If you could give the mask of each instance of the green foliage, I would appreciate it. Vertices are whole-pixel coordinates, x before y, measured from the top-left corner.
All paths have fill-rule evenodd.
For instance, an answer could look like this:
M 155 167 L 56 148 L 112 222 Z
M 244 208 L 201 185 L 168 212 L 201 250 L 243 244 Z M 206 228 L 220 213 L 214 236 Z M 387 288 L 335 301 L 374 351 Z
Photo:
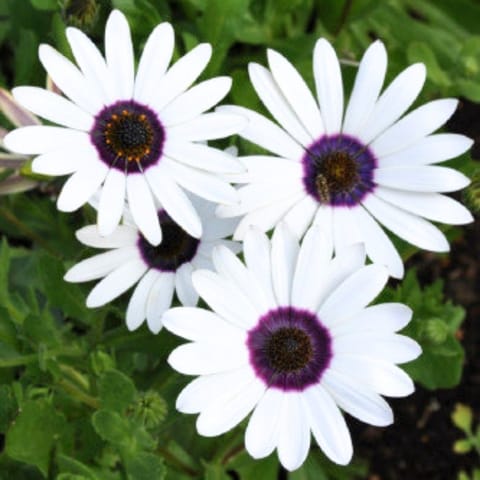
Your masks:
M 408 271 L 402 284 L 395 289 L 386 290 L 381 297 L 382 301 L 391 301 L 404 303 L 413 309 L 413 319 L 402 332 L 418 341 L 422 347 L 423 353 L 418 359 L 403 366 L 413 379 L 429 389 L 442 388 L 451 388 L 458 384 L 461 378 L 464 356 L 464 351 L 457 337 L 458 330 L 465 316 L 465 310 L 460 306 L 453 305 L 451 301 L 444 301 L 443 294 L 443 282 L 439 279 L 432 284 L 421 288 L 414 270 Z

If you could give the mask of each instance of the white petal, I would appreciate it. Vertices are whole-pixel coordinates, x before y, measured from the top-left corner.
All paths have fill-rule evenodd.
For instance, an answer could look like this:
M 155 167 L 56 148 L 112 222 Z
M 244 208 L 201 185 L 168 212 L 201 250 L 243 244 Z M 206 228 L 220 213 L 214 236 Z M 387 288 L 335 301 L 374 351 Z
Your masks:
M 305 196 L 304 199 L 299 202 L 284 216 L 283 220 L 292 232 L 299 238 L 303 236 L 308 227 L 312 222 L 314 216 L 319 205 L 309 196 Z
M 141 57 L 139 63 L 135 80 L 134 93 L 134 98 L 149 105 L 153 104 L 158 93 L 157 86 L 164 74 L 170 62 L 174 48 L 174 32 L 172 27 L 169 23 L 165 22 L 155 27 L 149 36 L 146 43 Z
M 108 249 L 111 248 L 118 248 L 126 246 L 133 246 L 136 242 L 138 238 L 138 234 L 137 231 L 129 226 L 123 225 L 119 225 L 112 234 L 106 237 L 99 234 L 97 225 L 89 225 L 77 230 L 75 234 L 77 239 L 84 244 L 96 248 Z
M 146 312 L 147 324 L 151 332 L 155 334 L 159 332 L 162 327 L 163 321 L 162 317 L 165 311 L 171 306 L 174 292 L 174 274 L 170 272 L 161 272 L 151 287 L 149 293 L 146 306 Z
M 308 415 L 305 411 L 302 399 L 302 393 L 292 393 L 285 394 L 282 414 L 279 420 L 278 456 L 282 465 L 289 471 L 295 470 L 301 466 L 306 459 L 310 446 L 310 426 L 307 419 Z
M 248 119 L 248 124 L 240 131 L 240 136 L 260 146 L 266 150 L 285 158 L 290 158 L 294 160 L 300 160 L 304 154 L 304 151 L 300 144 L 296 142 L 293 138 L 277 125 L 265 117 L 252 110 L 242 107 L 229 105 L 217 107 L 215 111 L 240 115 Z
M 213 262 L 218 273 L 231 281 L 236 287 L 242 293 L 249 299 L 256 309 L 259 317 L 272 306 L 267 296 L 263 291 L 260 283 L 257 279 L 245 266 L 233 252 L 224 246 L 220 245 L 214 248 L 212 254 Z
M 443 233 L 436 227 L 422 218 L 414 215 L 385 202 L 379 198 L 373 195 L 369 195 L 363 202 L 368 211 L 382 224 L 391 231 L 408 242 L 419 247 L 427 250 L 444 252 L 449 250 L 449 244 Z
M 32 165 L 32 169 L 33 171 L 47 175 L 63 175 L 72 173 L 82 168 L 84 164 L 96 159 L 96 152 L 89 146 L 84 146 L 73 149 L 65 149 L 50 151 L 39 156 L 34 159 Z
M 191 341 L 213 343 L 211 342 L 222 343 L 223 341 L 238 342 L 246 339 L 246 333 L 241 329 L 227 322 L 215 313 L 202 308 L 190 307 L 175 307 L 165 312 L 163 322 L 166 328 L 176 335 Z
M 467 185 L 467 178 L 458 172 L 448 168 L 440 167 L 421 166 L 419 167 L 405 167 L 379 168 L 375 170 L 374 174 L 375 182 L 386 187 L 390 187 L 396 189 L 403 189 L 409 191 L 421 191 L 428 192 L 445 191 L 447 192 L 462 188 Z
M 456 225 L 461 225 L 469 223 L 473 221 L 473 217 L 469 211 L 461 204 L 455 200 L 447 196 L 435 193 L 409 192 L 387 188 L 377 187 L 375 191 L 375 195 L 388 202 L 412 213 L 426 218 L 430 220 Z
M 271 229 L 283 218 L 286 213 L 305 197 L 304 192 L 293 195 L 276 203 L 254 210 L 243 217 L 234 233 L 234 240 L 242 240 L 246 232 L 251 226 L 257 226 L 263 231 L 267 231 Z
M 125 207 L 126 185 L 126 175 L 122 172 L 115 168 L 110 168 L 101 191 L 100 199 L 98 209 L 98 225 L 99 233 L 104 236 L 111 234 L 119 224 L 123 212 Z
M 150 243 L 155 246 L 160 244 L 162 237 L 157 211 L 153 199 L 152 194 L 143 174 L 129 174 L 127 177 L 127 196 L 130 210 L 136 224 L 141 232 Z
M 12 94 L 19 103 L 32 112 L 50 121 L 70 128 L 88 131 L 91 127 L 93 122 L 93 117 L 68 100 L 54 93 L 38 87 L 17 87 L 12 90 Z
M 290 178 L 276 183 L 251 183 L 242 187 L 237 190 L 239 199 L 239 203 L 234 205 L 219 206 L 216 211 L 218 217 L 225 217 L 240 216 L 263 207 L 280 202 L 284 199 L 289 198 L 303 191 L 302 186 L 296 182 L 292 182 Z
M 245 127 L 247 120 L 243 117 L 237 115 L 215 112 L 202 114 L 184 123 L 170 127 L 168 127 L 168 139 L 188 141 L 204 141 L 222 138 L 239 133 Z
M 332 256 L 333 251 L 331 239 L 321 231 L 320 226 L 313 226 L 307 232 L 302 242 L 297 260 L 293 282 L 291 300 L 291 304 L 301 307 L 313 312 L 317 311 L 319 306 L 318 293 L 322 291 L 318 287 L 322 280 Z
M 39 48 L 39 58 L 42 64 L 49 74 L 53 81 L 63 93 L 82 109 L 94 115 L 100 111 L 103 106 L 103 102 L 100 96 L 96 90 L 92 88 L 80 71 L 68 60 L 64 56 L 48 45 L 42 44 Z
M 310 90 L 301 76 L 292 64 L 282 55 L 274 50 L 268 49 L 267 54 L 269 65 L 273 78 L 306 130 L 307 130 L 314 139 L 320 137 L 324 132 L 322 118 L 317 104 Z
M 228 371 L 234 369 L 247 365 L 249 360 L 248 351 L 245 345 L 238 342 L 225 342 L 218 344 L 204 342 L 202 343 L 188 343 L 180 346 L 173 350 L 168 359 L 168 363 L 176 370 L 181 373 L 189 375 L 205 375 Z
M 65 183 L 57 200 L 57 207 L 60 211 L 69 212 L 74 211 L 87 202 L 99 188 L 105 177 L 109 167 L 99 161 L 97 162 L 91 162 L 73 174 Z
M 167 175 L 163 175 L 159 168 L 149 168 L 145 174 L 151 189 L 173 221 L 179 225 L 189 234 L 196 238 L 200 238 L 202 234 L 202 223 L 190 200 L 180 187 L 176 184 L 174 180 Z
M 363 244 L 356 244 L 345 248 L 340 254 L 335 256 L 328 266 L 324 274 L 322 274 L 322 281 L 317 283 L 317 291 L 316 295 L 317 300 L 320 305 L 340 284 L 355 272 L 363 267 L 365 263 L 365 249 Z
M 355 332 L 348 333 L 335 337 L 334 344 L 335 355 L 349 354 L 366 356 L 373 359 L 377 359 L 398 364 L 408 362 L 417 358 L 422 352 L 422 350 L 417 342 L 408 337 L 401 335 L 382 332 Z
M 246 366 L 235 370 L 198 377 L 188 384 L 180 393 L 176 402 L 176 409 L 183 413 L 198 413 L 208 407 L 212 402 L 221 399 L 228 398 L 234 392 L 242 389 L 244 385 L 250 383 L 254 375 L 250 366 Z
M 241 162 L 231 155 L 221 150 L 201 144 L 191 143 L 179 140 L 170 140 L 165 143 L 164 150 L 165 155 L 182 163 L 196 168 L 213 172 L 236 173 L 244 172 L 244 168 Z
M 313 139 L 298 119 L 288 102 L 283 95 L 269 70 L 259 64 L 251 63 L 248 66 L 249 76 L 255 90 L 263 103 L 273 116 L 288 133 L 297 141 L 302 145 L 307 146 L 311 144 Z
M 355 212 L 360 206 L 355 207 L 342 207 L 332 208 L 333 220 L 333 231 L 335 252 L 340 252 L 346 247 L 353 244 L 362 242 L 364 239 L 357 225 Z
M 199 238 L 202 234 L 202 226 L 201 221 L 191 202 L 187 196 L 174 180 L 167 175 L 163 175 L 161 170 L 157 168 L 151 168 L 146 171 L 145 175 L 152 191 L 170 217 L 188 233 L 195 238 Z
M 422 138 L 417 142 L 409 147 L 397 152 L 378 159 L 380 167 L 398 167 L 417 166 L 442 162 L 460 155 L 472 147 L 474 141 L 463 135 L 448 133 L 441 133 Z
M 175 288 L 178 298 L 182 305 L 189 306 L 195 306 L 198 300 L 198 295 L 193 286 L 192 279 L 193 266 L 189 261 L 180 266 L 177 270 L 175 274 Z
M 179 124 L 192 119 L 203 113 L 213 107 L 225 97 L 231 88 L 232 80 L 228 77 L 216 77 L 197 84 L 176 98 L 161 111 L 161 115 L 162 123 L 168 127 Z
M 442 99 L 430 102 L 421 106 L 408 114 L 375 139 L 370 146 L 376 157 L 380 157 L 394 153 L 405 148 L 415 143 L 439 128 L 451 117 L 458 105 L 458 101 L 454 99 Z
M 272 238 L 271 256 L 272 272 L 272 280 L 275 296 L 279 305 L 291 305 L 291 294 L 293 277 L 298 256 L 299 248 L 298 241 L 285 224 L 280 223 L 274 231 Z
M 324 123 L 326 134 L 332 134 L 339 133 L 341 129 L 343 110 L 343 88 L 341 71 L 337 56 L 331 44 L 326 39 L 322 38 L 317 41 L 314 49 L 313 58 L 314 74 L 317 93 L 320 106 L 320 110 Z
M 372 264 L 364 267 L 355 272 L 345 280 L 331 293 L 318 312 L 320 319 L 330 327 L 348 318 L 361 310 L 379 294 L 386 284 L 388 280 L 388 272 L 384 266 Z
M 152 105 L 156 111 L 160 111 L 175 98 L 183 92 L 195 81 L 205 68 L 211 57 L 212 49 L 209 44 L 203 43 L 197 46 L 182 57 L 168 70 L 166 74 L 159 78 L 155 86 L 154 98 L 152 100 Z
M 280 423 L 281 417 L 284 412 L 284 401 L 288 394 L 273 388 L 268 388 L 263 396 L 259 401 L 248 423 L 245 434 L 245 447 L 249 454 L 255 459 L 263 458 L 271 454 L 275 448 L 278 442 Z
M 390 363 L 381 361 L 377 358 L 373 359 L 367 357 L 356 355 L 344 355 L 346 354 L 333 357 L 330 367 L 333 371 L 338 372 L 346 376 L 350 377 L 354 375 L 357 380 L 382 395 L 393 397 L 402 397 L 411 394 L 414 390 L 414 386 L 410 377 L 402 370 L 398 367 Z
M 128 246 L 99 254 L 81 261 L 68 270 L 64 276 L 64 280 L 70 282 L 83 282 L 101 278 L 109 273 L 137 256 L 137 248 L 132 246 Z
M 248 269 L 261 285 L 262 290 L 267 297 L 272 307 L 277 305 L 273 291 L 272 278 L 271 253 L 270 242 L 267 236 L 257 228 L 252 227 L 246 232 L 243 244 L 245 262 Z
M 321 229 L 324 234 L 330 237 L 333 243 L 333 209 L 330 205 L 325 205 L 317 204 L 317 210 L 313 221 L 313 225 L 318 225 Z
M 257 378 L 253 377 L 250 382 L 246 385 L 237 393 L 228 397 L 212 401 L 200 414 L 197 420 L 196 425 L 199 434 L 208 437 L 219 435 L 228 431 L 241 422 L 252 410 L 255 406 L 267 387 L 260 381 Z
M 179 184 L 186 189 L 199 196 L 209 201 L 227 204 L 237 203 L 238 197 L 237 191 L 229 184 L 218 176 L 214 175 L 209 172 L 206 172 L 185 166 L 177 162 L 171 160 L 169 161 L 164 161 L 160 167 L 164 169 L 165 174 L 171 175 L 175 180 Z
M 58 127 L 39 125 L 33 125 L 16 129 L 7 134 L 3 139 L 3 143 L 8 150 L 23 154 L 37 154 L 48 153 L 53 150 L 62 150 L 67 147 L 70 149 L 75 148 L 89 146 L 89 140 L 88 135 L 84 132 Z
M 364 242 L 367 255 L 374 263 L 378 263 L 387 267 L 391 276 L 395 278 L 402 278 L 404 274 L 404 269 L 403 262 L 398 252 L 390 239 L 377 222 L 364 208 L 358 208 L 354 210 L 357 226 L 361 233 Z
M 364 144 L 368 144 L 381 133 L 392 124 L 409 108 L 420 92 L 423 86 L 426 76 L 426 70 L 424 64 L 418 63 L 410 66 L 399 74 L 382 94 L 378 100 L 363 128 L 359 132 L 359 138 Z
M 242 294 L 238 290 L 233 284 L 223 277 L 213 272 L 205 270 L 196 270 L 191 277 L 195 288 L 199 294 L 213 310 L 228 321 L 242 328 L 249 329 L 258 320 L 258 314 L 249 300 Z
M 412 310 L 406 305 L 398 303 L 384 303 L 367 307 L 349 320 L 333 327 L 332 332 L 334 336 L 350 332 L 364 332 L 368 331 L 375 332 L 385 332 L 390 333 L 398 331 L 404 328 L 410 321 L 412 317 Z
M 66 30 L 66 34 L 76 61 L 90 86 L 98 90 L 100 97 L 107 103 L 112 103 L 116 100 L 115 91 L 114 79 L 112 79 L 108 70 L 103 56 L 95 45 L 83 32 L 76 28 L 68 27 Z
M 98 307 L 104 305 L 119 296 L 135 284 L 143 275 L 147 271 L 147 266 L 139 258 L 135 258 L 123 264 L 110 273 L 98 283 L 90 293 L 86 302 L 88 308 Z
M 134 77 L 134 66 L 133 47 L 128 23 L 124 15 L 118 10 L 114 10 L 109 16 L 105 29 L 105 54 L 107 67 L 110 74 L 111 78 L 115 80 L 114 86 L 116 90 L 118 99 L 129 99 L 133 97 Z
M 327 390 L 341 408 L 354 417 L 366 423 L 376 426 L 386 426 L 392 424 L 394 419 L 392 410 L 388 404 L 381 396 L 367 388 L 352 375 L 346 376 L 329 369 L 324 374 L 322 378 L 322 384 Z
M 345 465 L 349 463 L 353 454 L 353 448 L 351 438 L 346 423 L 337 406 L 329 394 L 320 385 L 316 385 L 305 390 L 302 398 L 307 416 L 308 416 L 311 430 L 316 441 L 325 454 L 334 462 L 343 465 Z
M 128 330 L 132 331 L 138 328 L 143 323 L 146 318 L 147 306 L 147 300 L 152 286 L 160 274 L 159 272 L 151 268 L 141 279 L 137 285 L 129 301 L 126 313 L 126 323 Z
M 387 66 L 387 53 L 384 44 L 380 41 L 374 41 L 366 51 L 362 58 L 355 80 L 354 86 L 346 110 L 342 132 L 355 136 L 364 124 L 372 111 L 380 93 L 383 83 Z
M 221 219 L 214 216 L 212 217 L 207 217 L 205 220 L 205 225 L 203 234 L 202 239 L 205 241 L 212 241 L 228 237 L 232 235 L 238 223 L 238 219 L 233 218 L 227 219 Z

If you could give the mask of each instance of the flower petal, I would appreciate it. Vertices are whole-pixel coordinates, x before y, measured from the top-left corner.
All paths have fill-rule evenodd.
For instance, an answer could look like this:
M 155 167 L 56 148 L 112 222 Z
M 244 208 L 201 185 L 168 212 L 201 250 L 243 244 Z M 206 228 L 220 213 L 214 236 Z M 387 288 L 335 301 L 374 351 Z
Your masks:
M 326 134 L 331 134 L 340 133 L 343 114 L 343 86 L 340 65 L 336 54 L 330 43 L 326 39 L 322 38 L 317 41 L 314 49 L 313 58 L 313 64 L 315 81 L 320 108 L 325 128 Z
M 101 191 L 97 217 L 98 227 L 100 235 L 106 236 L 111 234 L 119 224 L 123 212 L 125 207 L 126 187 L 126 175 L 115 168 L 110 168 Z
M 149 269 L 141 279 L 137 285 L 129 301 L 126 313 L 126 324 L 129 331 L 132 331 L 138 328 L 143 323 L 146 318 L 147 306 L 147 302 L 152 286 L 157 279 L 160 273 L 153 269 Z
M 163 323 L 162 317 L 165 311 L 171 306 L 174 292 L 174 273 L 168 272 L 162 272 L 156 279 L 150 289 L 146 307 L 146 315 L 148 327 L 152 333 L 157 334 L 162 327 Z
M 47 120 L 74 129 L 88 131 L 91 127 L 93 123 L 93 117 L 77 106 L 73 103 L 61 96 L 38 87 L 31 87 L 26 86 L 22 87 L 17 87 L 12 90 L 15 100 L 34 113 Z
M 177 296 L 182 305 L 189 306 L 195 306 L 198 300 L 198 295 L 193 285 L 191 276 L 193 271 L 193 266 L 191 262 L 186 262 L 178 268 L 175 274 L 175 288 Z
M 380 93 L 383 83 L 387 66 L 387 53 L 384 44 L 380 41 L 374 41 L 366 51 L 361 60 L 355 80 L 354 86 L 346 110 L 344 122 L 342 130 L 346 133 L 355 136 L 365 123 L 373 109 Z
M 89 225 L 77 230 L 75 234 L 77 239 L 82 243 L 88 246 L 105 249 L 116 248 L 120 248 L 126 246 L 134 246 L 138 238 L 137 230 L 125 225 L 120 225 L 108 236 L 102 236 L 99 234 L 97 225 Z
M 376 219 L 389 230 L 410 243 L 424 249 L 438 252 L 449 251 L 449 244 L 443 233 L 436 227 L 422 218 L 412 214 L 385 202 L 374 195 L 369 195 L 363 202 L 363 204 L 371 214 Z
M 158 91 L 157 86 L 161 79 L 164 75 L 171 60 L 174 49 L 174 31 L 170 23 L 165 22 L 156 26 L 149 36 L 147 40 L 141 57 L 139 63 L 135 80 L 134 93 L 134 98 L 139 101 L 150 105 L 154 104 Z
M 87 297 L 86 305 L 90 308 L 99 307 L 104 305 L 119 296 L 134 285 L 144 274 L 147 268 L 143 261 L 137 258 L 133 258 L 120 266 L 111 272 L 96 285 Z

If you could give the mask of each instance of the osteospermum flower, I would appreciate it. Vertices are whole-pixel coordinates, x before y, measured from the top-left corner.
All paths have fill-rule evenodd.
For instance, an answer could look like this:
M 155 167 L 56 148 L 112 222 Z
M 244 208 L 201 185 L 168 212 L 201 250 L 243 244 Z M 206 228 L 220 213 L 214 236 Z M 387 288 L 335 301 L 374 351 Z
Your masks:
M 149 329 L 154 333 L 158 333 L 162 326 L 162 314 L 171 306 L 174 291 L 182 305 L 194 306 L 197 302 L 198 295 L 192 285 L 191 276 L 194 270 L 200 268 L 213 268 L 211 253 L 214 246 L 222 245 L 236 252 L 240 251 L 240 244 L 224 238 L 231 236 L 237 223 L 234 219 L 219 219 L 214 215 L 215 204 L 193 197 L 193 202 L 205 226 L 201 239 L 194 238 L 184 230 L 163 210 L 159 210 L 157 214 L 163 233 L 161 245 L 153 246 L 135 226 L 128 210 L 125 211 L 124 221 L 110 236 L 100 236 L 95 225 L 86 226 L 76 232 L 77 239 L 87 246 L 109 250 L 79 262 L 66 273 L 65 280 L 71 282 L 81 282 L 102 279 L 93 289 L 87 298 L 87 306 L 92 308 L 102 306 L 119 296 L 137 283 L 130 299 L 126 314 L 126 323 L 129 330 L 137 329 L 146 319 Z
M 362 244 L 348 247 L 333 259 L 331 243 L 318 226 L 313 226 L 306 234 L 300 248 L 293 234 L 282 223 L 274 232 L 271 243 L 258 229 L 251 229 L 245 234 L 244 251 L 246 266 L 231 252 L 221 247 L 214 248 L 213 259 L 217 272 L 200 270 L 193 274 L 193 285 L 214 312 L 198 308 L 174 308 L 164 314 L 164 326 L 174 333 L 192 341 L 175 349 L 168 360 L 173 368 L 184 374 L 199 375 L 179 395 L 175 406 L 184 413 L 200 413 L 196 424 L 199 433 L 208 437 L 221 434 L 238 424 L 253 410 L 245 434 L 246 449 L 255 458 L 266 457 L 276 448 L 281 462 L 289 471 L 298 468 L 306 458 L 310 444 L 310 431 L 326 455 L 335 462 L 346 465 L 352 457 L 352 444 L 348 429 L 339 408 L 366 423 L 383 427 L 393 422 L 392 411 L 381 395 L 398 397 L 410 394 L 414 389 L 412 381 L 396 364 L 412 360 L 420 354 L 420 347 L 413 340 L 395 333 L 409 322 L 412 310 L 401 304 L 383 304 L 367 306 L 385 286 L 388 276 L 386 267 L 374 264 L 365 266 L 365 252 Z
M 401 258 L 379 223 L 395 234 L 418 247 L 434 251 L 447 251 L 449 246 L 444 234 L 427 220 L 453 224 L 463 224 L 472 221 L 472 216 L 460 203 L 439 193 L 461 189 L 469 183 L 468 178 L 454 169 L 433 165 L 461 154 L 471 146 L 473 141 L 462 135 L 444 133 L 432 135 L 453 113 L 457 105 L 456 99 L 443 99 L 430 102 L 402 117 L 418 95 L 424 83 L 426 72 L 423 64 L 415 64 L 402 71 L 380 95 L 387 65 L 386 47 L 379 41 L 373 43 L 362 58 L 348 105 L 344 112 L 344 98 L 340 65 L 332 46 L 324 39 L 319 39 L 314 49 L 313 63 L 317 100 L 295 68 L 278 52 L 268 50 L 269 69 L 254 63 L 249 65 L 250 78 L 259 97 L 282 128 L 256 112 L 236 106 L 219 107 L 218 111 L 241 114 L 249 118 L 249 125 L 239 135 L 274 153 L 277 157 L 258 155 L 244 158 L 247 174 L 238 176 L 238 181 L 249 184 L 239 190 L 241 200 L 238 206 L 220 207 L 218 213 L 224 216 L 245 215 L 236 232 L 236 238 L 242 238 L 250 224 L 256 225 L 267 231 L 283 219 L 300 237 L 312 222 L 320 224 L 333 236 L 335 249 L 360 241 L 365 242 L 367 254 L 374 261 L 388 266 L 391 275 L 401 278 L 404 271 Z
M 224 137 L 236 132 L 246 120 L 234 114 L 204 113 L 225 96 L 230 89 L 231 81 L 229 77 L 216 77 L 189 88 L 206 66 L 211 56 L 210 44 L 200 44 L 168 68 L 174 48 L 174 32 L 169 22 L 158 25 L 148 38 L 135 75 L 132 43 L 127 19 L 118 11 L 113 11 L 107 21 L 105 35 L 105 60 L 89 38 L 75 28 L 67 28 L 67 37 L 79 69 L 49 45 L 41 45 L 39 51 L 40 60 L 57 86 L 68 98 L 34 87 L 17 87 L 13 92 L 16 100 L 40 116 L 63 126 L 35 126 L 18 129 L 4 138 L 7 147 L 21 153 L 40 154 L 33 162 L 32 168 L 35 172 L 51 175 L 71 175 L 60 193 L 57 204 L 61 211 L 72 211 L 80 207 L 103 185 L 98 208 L 98 227 L 101 235 L 109 235 L 119 223 L 126 196 L 135 222 L 151 244 L 158 245 L 161 240 L 161 230 L 154 202 L 156 196 L 170 217 L 195 238 L 202 235 L 202 226 L 198 215 L 182 189 L 188 190 L 206 199 L 221 203 L 235 203 L 237 192 L 217 174 L 242 170 L 236 159 L 221 151 L 197 142 Z

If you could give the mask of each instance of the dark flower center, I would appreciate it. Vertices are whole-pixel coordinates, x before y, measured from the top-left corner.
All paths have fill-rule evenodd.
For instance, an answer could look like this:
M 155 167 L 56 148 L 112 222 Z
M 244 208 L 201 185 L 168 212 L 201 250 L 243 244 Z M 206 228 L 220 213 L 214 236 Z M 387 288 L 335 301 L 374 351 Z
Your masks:
M 258 377 L 262 379 L 268 386 L 286 390 L 302 390 L 311 385 L 319 382 L 323 373 L 328 366 L 332 355 L 330 334 L 313 313 L 291 307 L 280 307 L 268 312 L 260 318 L 256 326 L 248 332 L 247 343 L 250 354 L 250 361 Z
M 342 134 L 331 136 L 325 136 L 310 146 L 302 160 L 304 171 L 303 183 L 308 193 L 320 203 L 338 206 L 352 206 L 358 204 L 365 196 L 374 189 L 373 172 L 376 167 L 376 159 L 368 148 L 352 137 Z
M 164 130 L 156 114 L 146 106 L 133 101 L 121 101 L 105 108 L 96 116 L 95 123 L 90 133 L 91 140 L 96 147 L 101 159 L 110 166 L 126 172 L 137 172 L 142 171 L 154 164 L 161 158 L 165 136 Z
M 137 244 L 143 258 L 149 267 L 162 271 L 175 271 L 183 264 L 192 260 L 196 253 L 199 245 L 199 240 L 191 236 L 187 233 L 179 226 L 162 210 L 159 215 L 162 232 L 162 242 L 157 246 L 151 245 L 140 233 Z

